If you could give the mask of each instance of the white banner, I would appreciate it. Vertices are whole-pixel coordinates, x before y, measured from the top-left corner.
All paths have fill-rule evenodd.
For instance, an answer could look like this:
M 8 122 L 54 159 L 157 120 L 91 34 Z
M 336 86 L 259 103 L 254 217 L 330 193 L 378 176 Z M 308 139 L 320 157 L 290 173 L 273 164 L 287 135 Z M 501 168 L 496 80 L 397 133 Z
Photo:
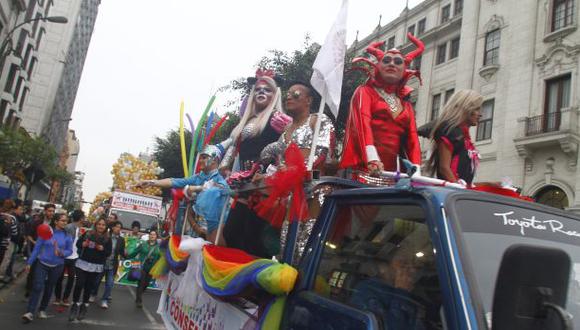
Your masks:
M 112 197 L 111 208 L 124 210 L 146 214 L 154 216 L 159 216 L 161 212 L 162 208 L 162 197 L 142 195 L 134 193 L 115 191 Z
M 256 329 L 256 322 L 248 314 L 231 304 L 225 303 L 212 297 L 204 291 L 195 278 L 199 271 L 199 267 L 195 259 L 199 260 L 195 255 L 189 258 L 188 270 L 180 275 L 176 275 L 170 271 L 159 303 L 158 312 L 162 317 L 164 324 L 167 329 L 178 330 L 186 330 L 209 329 L 222 330 L 239 329 Z M 254 310 L 246 312 L 256 312 Z

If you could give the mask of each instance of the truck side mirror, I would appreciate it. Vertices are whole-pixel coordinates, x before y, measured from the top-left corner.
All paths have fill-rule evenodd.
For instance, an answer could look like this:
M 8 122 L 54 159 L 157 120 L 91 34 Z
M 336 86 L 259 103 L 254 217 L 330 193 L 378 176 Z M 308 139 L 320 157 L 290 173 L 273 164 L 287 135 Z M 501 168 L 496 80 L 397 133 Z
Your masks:
M 492 320 L 492 330 L 515 329 L 523 330 L 540 329 L 572 329 L 572 317 L 565 309 L 571 265 L 571 259 L 566 252 L 560 249 L 526 245 L 512 245 L 504 253 L 499 270 L 494 294 Z

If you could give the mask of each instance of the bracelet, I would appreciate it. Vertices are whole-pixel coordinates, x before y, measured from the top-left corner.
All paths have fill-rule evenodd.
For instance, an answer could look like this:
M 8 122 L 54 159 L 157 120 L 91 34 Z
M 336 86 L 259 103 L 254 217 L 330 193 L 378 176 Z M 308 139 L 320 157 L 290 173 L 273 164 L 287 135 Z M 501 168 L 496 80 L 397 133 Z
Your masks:
M 189 198 L 187 199 L 192 199 L 192 197 L 189 193 L 189 187 L 191 186 L 187 185 L 184 188 L 183 192 L 184 192 L 185 197 Z

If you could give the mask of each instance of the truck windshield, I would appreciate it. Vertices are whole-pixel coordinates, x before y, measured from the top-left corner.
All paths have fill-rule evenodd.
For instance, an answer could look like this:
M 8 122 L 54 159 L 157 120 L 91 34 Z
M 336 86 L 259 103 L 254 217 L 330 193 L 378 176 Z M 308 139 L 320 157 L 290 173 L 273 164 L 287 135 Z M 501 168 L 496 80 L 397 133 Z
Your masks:
M 486 318 L 490 321 L 496 279 L 500 264 L 505 250 L 513 244 L 524 244 L 558 248 L 568 253 L 573 263 L 571 269 L 566 310 L 573 315 L 575 320 L 580 319 L 580 221 L 573 218 L 527 208 L 493 202 L 469 200 L 457 200 L 456 207 L 460 228 L 463 233 L 463 241 L 467 250 L 463 254 L 471 265 L 482 302 Z M 580 329 L 580 322 L 575 322 L 575 329 Z
M 140 213 L 130 212 L 123 210 L 115 209 L 110 212 L 115 213 L 118 215 L 119 220 L 122 224 L 124 229 L 131 230 L 131 225 L 134 221 L 138 221 L 140 224 L 141 231 L 148 231 L 152 226 L 158 222 L 158 217 Z

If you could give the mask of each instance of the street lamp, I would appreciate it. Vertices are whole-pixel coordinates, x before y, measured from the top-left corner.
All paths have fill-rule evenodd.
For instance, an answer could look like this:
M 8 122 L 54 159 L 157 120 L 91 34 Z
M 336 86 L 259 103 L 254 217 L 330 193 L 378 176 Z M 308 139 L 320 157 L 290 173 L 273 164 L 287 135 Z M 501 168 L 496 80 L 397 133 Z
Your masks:
M 60 24 L 64 24 L 68 22 L 67 18 L 63 16 L 51 16 L 47 17 L 42 16 L 26 20 L 21 23 L 17 25 L 8 32 L 0 47 L 0 59 L 3 59 L 8 43 L 12 43 L 11 37 L 14 31 L 20 27 L 31 22 L 37 21 L 41 20 Z

